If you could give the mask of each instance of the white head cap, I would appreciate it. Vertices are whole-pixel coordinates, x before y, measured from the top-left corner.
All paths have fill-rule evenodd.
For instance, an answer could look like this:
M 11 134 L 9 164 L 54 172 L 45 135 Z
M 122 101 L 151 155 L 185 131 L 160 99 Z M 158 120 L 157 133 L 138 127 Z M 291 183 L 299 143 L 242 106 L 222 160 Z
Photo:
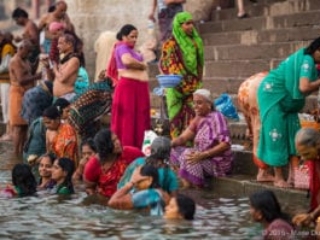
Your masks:
M 206 89 L 200 89 L 196 90 L 193 94 L 194 95 L 200 95 L 210 102 L 212 102 L 211 95 L 210 91 Z

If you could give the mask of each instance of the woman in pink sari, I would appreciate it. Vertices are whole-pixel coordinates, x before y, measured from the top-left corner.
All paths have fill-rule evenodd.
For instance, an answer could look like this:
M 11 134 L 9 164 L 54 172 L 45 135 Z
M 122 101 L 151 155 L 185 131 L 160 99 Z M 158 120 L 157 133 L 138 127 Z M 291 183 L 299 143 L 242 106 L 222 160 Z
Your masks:
M 138 30 L 132 25 L 128 24 L 123 26 L 117 35 L 118 42 L 115 46 L 111 57 L 108 64 L 107 75 L 112 78 L 116 86 L 113 98 L 111 121 L 111 129 L 119 138 L 122 144 L 126 146 L 132 146 L 141 148 L 143 140 L 144 131 L 150 129 L 150 103 L 148 77 L 146 70 L 147 67 L 143 60 L 142 56 L 134 50 L 138 35 Z

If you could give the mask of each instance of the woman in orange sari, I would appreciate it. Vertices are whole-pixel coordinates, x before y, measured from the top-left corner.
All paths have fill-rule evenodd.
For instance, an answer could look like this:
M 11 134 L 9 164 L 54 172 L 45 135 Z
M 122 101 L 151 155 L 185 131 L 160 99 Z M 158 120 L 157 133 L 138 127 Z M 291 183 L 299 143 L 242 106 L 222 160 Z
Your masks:
M 70 124 L 61 122 L 61 115 L 56 106 L 52 106 L 48 108 L 43 112 L 43 121 L 47 129 L 46 134 L 46 142 L 47 152 L 51 152 L 55 154 L 57 158 L 68 158 L 76 162 L 77 160 L 77 143 L 76 132 Z

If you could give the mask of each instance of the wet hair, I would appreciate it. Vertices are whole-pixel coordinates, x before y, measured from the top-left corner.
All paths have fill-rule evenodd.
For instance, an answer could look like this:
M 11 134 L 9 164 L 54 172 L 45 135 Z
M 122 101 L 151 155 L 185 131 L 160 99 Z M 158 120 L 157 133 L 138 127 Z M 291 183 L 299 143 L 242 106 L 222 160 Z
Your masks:
M 266 222 L 270 223 L 274 220 L 278 218 L 282 219 L 288 222 L 289 224 L 290 220 L 290 217 L 285 213 L 281 212 L 281 207 L 275 195 L 272 191 L 268 190 L 264 190 L 253 193 L 249 198 L 251 207 L 261 212 L 262 216 Z
M 29 16 L 27 12 L 23 9 L 19 7 L 17 8 L 13 11 L 12 16 L 13 19 L 21 17 L 26 18 L 30 17 Z
M 51 106 L 47 108 L 43 111 L 42 117 L 46 117 L 50 119 L 57 119 L 61 117 L 61 114 L 59 110 L 58 110 L 56 106 Z
M 313 55 L 315 51 L 320 50 L 320 37 L 317 38 L 309 44 L 309 46 L 305 49 L 304 53 L 309 55 Z
M 74 193 L 74 190 L 72 181 L 72 177 L 75 170 L 75 165 L 73 161 L 71 159 L 67 158 L 59 158 L 55 160 L 62 169 L 63 171 L 67 172 L 67 174 L 65 178 L 63 183 L 59 186 L 62 187 L 67 187 L 70 192 L 70 193 Z
M 94 137 L 94 144 L 96 147 L 97 152 L 100 159 L 100 161 L 105 161 L 108 156 L 112 153 L 114 149 L 114 145 L 112 139 L 112 133 L 110 129 L 108 129 L 104 128 L 104 129 L 99 130 L 95 136 Z
M 149 165 L 143 165 L 140 171 L 141 176 L 149 176 L 153 178 L 152 182 L 150 186 L 150 188 L 158 188 L 159 186 L 159 178 L 158 169 L 153 166 Z
M 54 5 L 52 5 L 48 7 L 47 11 L 48 13 L 53 12 L 56 10 L 56 6 Z
M 119 32 L 118 32 L 116 36 L 117 40 L 121 41 L 122 39 L 123 41 L 123 36 L 127 36 L 132 32 L 130 31 L 136 30 L 138 29 L 134 26 L 130 24 L 127 24 L 123 26 L 122 27 Z
M 63 98 L 59 98 L 54 102 L 53 106 L 57 108 L 60 114 L 61 116 L 63 112 L 63 111 L 66 107 L 70 106 L 70 102 L 67 100 Z
M 50 160 L 51 164 L 53 164 L 56 158 L 55 154 L 51 153 L 45 153 L 47 154 L 43 154 L 40 158 L 40 162 L 43 158 L 48 158 Z
M 189 220 L 193 220 L 196 209 L 195 203 L 193 199 L 185 195 L 181 194 L 177 194 L 177 196 L 175 197 L 178 208 L 179 213 L 181 214 L 184 219 Z
M 310 147 L 319 147 L 320 145 L 320 133 L 314 129 L 312 128 L 301 128 L 297 133 L 295 137 L 295 140 L 297 144 Z
M 97 148 L 96 147 L 93 139 L 92 138 L 88 138 L 88 139 L 83 140 L 81 144 L 81 150 L 83 146 L 88 146 L 95 152 L 97 152 Z
M 146 165 L 150 165 L 157 168 L 164 167 L 164 175 L 163 180 L 161 185 L 166 192 L 167 190 L 170 194 L 169 188 L 170 190 L 170 179 L 169 174 L 170 171 L 169 160 L 171 148 L 171 143 L 169 138 L 161 136 L 160 136 L 156 138 L 155 138 L 151 145 L 151 154 L 146 159 Z
M 29 165 L 25 164 L 16 164 L 12 170 L 12 182 L 14 186 L 18 188 L 21 192 L 19 192 L 19 196 L 28 196 L 33 195 L 36 193 L 37 183 Z

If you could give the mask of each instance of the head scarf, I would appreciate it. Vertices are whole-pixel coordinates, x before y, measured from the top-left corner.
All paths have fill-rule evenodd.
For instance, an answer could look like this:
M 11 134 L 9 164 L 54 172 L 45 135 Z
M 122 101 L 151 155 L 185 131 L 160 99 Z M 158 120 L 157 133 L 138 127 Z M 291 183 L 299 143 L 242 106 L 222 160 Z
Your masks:
M 181 12 L 176 14 L 173 23 L 173 31 L 172 33 L 182 51 L 185 67 L 194 74 L 197 75 L 198 71 L 198 65 L 204 66 L 204 60 L 203 43 L 196 29 L 194 27 L 193 32 L 191 37 L 186 34 L 180 25 L 193 19 L 191 14 L 188 12 Z
M 211 95 L 210 91 L 206 89 L 198 89 L 192 94 L 195 95 L 199 95 L 203 97 L 210 102 L 212 102 Z
M 152 157 L 156 159 L 169 159 L 171 148 L 171 143 L 169 138 L 161 136 L 160 136 L 155 139 L 154 140 L 151 145 L 151 157 Z

